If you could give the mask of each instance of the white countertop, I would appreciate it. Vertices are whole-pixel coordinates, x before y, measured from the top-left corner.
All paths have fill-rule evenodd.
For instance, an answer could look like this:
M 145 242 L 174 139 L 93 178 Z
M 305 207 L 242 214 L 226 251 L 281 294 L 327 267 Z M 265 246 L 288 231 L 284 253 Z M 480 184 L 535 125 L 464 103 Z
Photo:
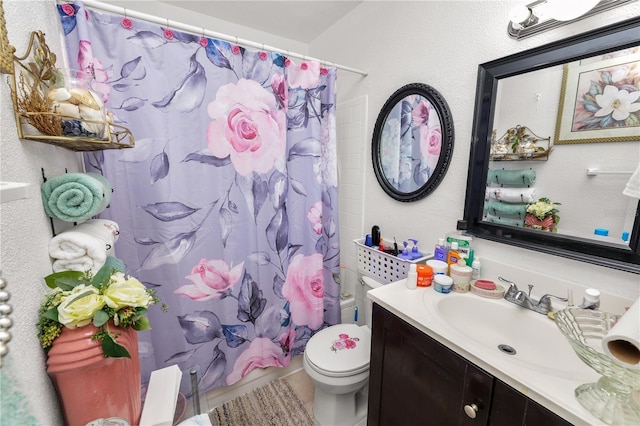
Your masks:
M 497 348 L 493 350 L 479 344 L 446 324 L 440 316 L 430 306 L 442 298 L 476 298 L 481 297 L 471 293 L 457 293 L 441 294 L 433 290 L 433 286 L 411 290 L 406 288 L 404 279 L 368 292 L 367 297 L 389 311 L 507 384 L 575 425 L 600 425 L 604 423 L 594 416 L 581 405 L 574 395 L 575 388 L 583 384 L 597 381 L 600 376 L 576 356 L 570 372 L 546 371 L 536 366 L 527 367 L 523 362 L 501 352 Z M 548 347 L 549 365 L 553 367 L 555 347 Z M 495 303 L 511 304 L 503 299 L 485 299 Z M 519 308 L 543 318 L 541 314 Z M 567 341 L 567 348 L 571 348 Z

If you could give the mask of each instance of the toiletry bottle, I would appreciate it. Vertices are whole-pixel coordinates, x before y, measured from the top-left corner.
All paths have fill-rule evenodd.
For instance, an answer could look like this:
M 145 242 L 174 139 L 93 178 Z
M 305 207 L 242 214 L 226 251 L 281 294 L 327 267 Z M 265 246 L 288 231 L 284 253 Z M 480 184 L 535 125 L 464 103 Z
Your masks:
M 461 258 L 464 258 L 468 266 L 472 265 L 474 255 L 473 246 L 473 237 L 469 234 L 464 231 L 455 231 L 447 234 L 446 241 L 450 248 L 453 242 L 457 242 L 458 246 L 458 253 Z
M 413 264 L 410 264 L 406 279 L 406 287 L 409 289 L 416 289 L 417 287 L 417 268 L 415 263 L 411 263 Z
M 446 262 L 447 260 L 447 255 L 448 249 L 444 238 L 439 238 L 434 250 L 434 259 L 437 260 Z
M 462 293 L 469 292 L 470 288 L 470 284 L 472 273 L 472 268 L 466 265 L 465 259 L 460 258 L 458 264 L 450 264 L 450 276 L 453 281 L 452 291 Z
M 475 257 L 472 263 L 472 278 L 471 276 L 472 281 L 474 281 L 480 279 L 481 266 L 480 257 Z
M 429 266 L 425 264 L 417 264 L 416 268 L 417 270 L 417 287 L 427 287 L 431 286 L 433 277 L 433 269 Z
M 457 264 L 460 259 L 460 256 L 458 252 L 458 244 L 455 240 L 454 242 L 452 242 L 448 251 L 447 259 L 447 263 L 449 266 L 449 272 L 451 271 L 450 267 L 454 264 Z

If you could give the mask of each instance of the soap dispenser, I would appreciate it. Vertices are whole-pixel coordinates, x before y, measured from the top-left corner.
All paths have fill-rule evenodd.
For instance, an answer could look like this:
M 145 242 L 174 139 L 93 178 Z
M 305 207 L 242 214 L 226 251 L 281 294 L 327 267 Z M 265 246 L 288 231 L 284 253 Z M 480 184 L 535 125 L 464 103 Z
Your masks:
M 418 249 L 418 241 L 414 239 L 409 239 L 409 241 L 413 242 L 413 247 L 412 247 L 410 256 L 411 260 L 415 260 L 420 258 L 424 256 L 423 255 Z

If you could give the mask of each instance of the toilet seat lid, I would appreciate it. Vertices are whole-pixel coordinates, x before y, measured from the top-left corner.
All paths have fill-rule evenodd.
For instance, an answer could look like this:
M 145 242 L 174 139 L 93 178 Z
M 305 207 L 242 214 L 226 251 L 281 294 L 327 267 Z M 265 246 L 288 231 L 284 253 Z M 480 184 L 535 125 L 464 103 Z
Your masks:
M 365 371 L 369 368 L 371 337 L 370 329 L 366 326 L 362 327 L 355 324 L 339 324 L 324 329 L 317 333 L 308 341 L 305 351 L 305 356 L 311 367 L 322 374 L 333 377 L 341 377 L 354 375 Z

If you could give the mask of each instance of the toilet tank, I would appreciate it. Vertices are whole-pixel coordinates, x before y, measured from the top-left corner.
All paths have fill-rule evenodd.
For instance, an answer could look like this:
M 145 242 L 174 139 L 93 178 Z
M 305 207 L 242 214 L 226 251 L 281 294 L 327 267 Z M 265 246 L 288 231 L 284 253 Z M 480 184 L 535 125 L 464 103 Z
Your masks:
M 379 287 L 384 284 L 367 276 L 362 276 L 361 281 L 364 286 L 365 294 L 365 315 L 366 325 L 371 328 L 372 322 L 372 301 L 366 297 L 366 293 L 371 290 Z

